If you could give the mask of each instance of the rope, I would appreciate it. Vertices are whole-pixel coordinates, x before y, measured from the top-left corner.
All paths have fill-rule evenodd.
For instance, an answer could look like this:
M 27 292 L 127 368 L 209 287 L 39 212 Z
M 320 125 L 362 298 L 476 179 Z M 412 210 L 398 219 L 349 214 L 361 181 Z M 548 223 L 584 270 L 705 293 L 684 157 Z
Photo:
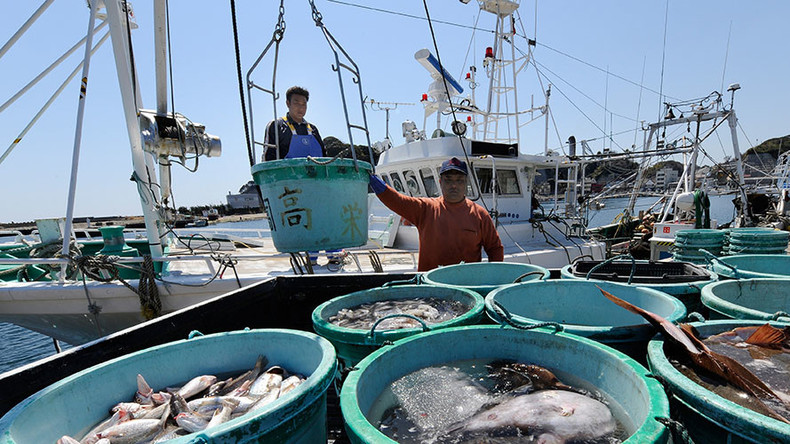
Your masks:
M 382 263 L 378 255 L 375 251 L 369 249 L 368 253 L 369 259 L 374 272 L 378 273 L 382 273 L 384 271 Z
M 242 109 L 243 122 L 246 140 L 249 161 L 251 166 L 253 166 L 255 162 L 253 148 L 250 137 L 249 125 L 247 117 L 244 89 L 244 84 L 242 74 L 240 55 L 238 31 L 236 16 L 235 0 L 230 0 L 232 24 L 237 73 L 239 87 L 240 101 Z
M 319 165 L 327 165 L 332 163 L 343 156 L 341 155 L 343 155 L 351 149 L 349 148 L 344 148 L 344 149 L 340 151 L 340 152 L 330 159 L 326 161 L 320 161 L 315 158 L 311 156 L 307 156 L 307 160 Z
M 138 295 L 140 301 L 142 314 L 148 321 L 160 315 L 162 306 L 156 283 L 156 276 L 151 255 L 143 255 L 144 261 L 139 271 L 140 275 L 138 289 L 135 288 L 119 275 L 119 267 L 136 270 L 136 268 L 117 264 L 118 256 L 95 255 L 91 256 L 69 256 L 70 261 L 82 274 L 85 288 L 89 303 L 89 310 L 97 315 L 101 308 L 92 303 L 87 291 L 86 277 L 96 281 L 106 283 L 117 280 L 133 292 Z M 105 277 L 101 272 L 105 272 L 110 277 Z
M 552 327 L 555 329 L 555 333 L 563 331 L 564 327 L 560 324 L 556 322 L 544 322 L 528 325 L 517 323 L 512 317 L 512 316 L 498 301 L 492 300 L 492 305 L 495 313 L 508 325 L 515 328 L 523 330 L 528 330 L 546 327 Z

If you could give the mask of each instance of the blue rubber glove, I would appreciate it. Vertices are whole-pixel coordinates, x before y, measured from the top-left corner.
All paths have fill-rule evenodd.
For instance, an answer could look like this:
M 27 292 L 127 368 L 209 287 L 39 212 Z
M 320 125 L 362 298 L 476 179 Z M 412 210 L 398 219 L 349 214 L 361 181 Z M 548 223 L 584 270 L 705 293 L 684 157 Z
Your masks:
M 386 185 L 378 176 L 371 174 L 369 177 L 369 184 L 374 193 L 379 194 L 383 192 L 387 189 Z

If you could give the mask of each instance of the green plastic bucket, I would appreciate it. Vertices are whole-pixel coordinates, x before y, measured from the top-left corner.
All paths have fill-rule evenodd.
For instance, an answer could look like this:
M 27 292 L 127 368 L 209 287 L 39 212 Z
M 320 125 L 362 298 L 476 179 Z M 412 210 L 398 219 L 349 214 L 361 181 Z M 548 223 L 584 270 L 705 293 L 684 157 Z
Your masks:
M 639 360 L 644 360 L 646 344 L 655 333 L 653 327 L 643 318 L 622 308 L 605 298 L 597 286 L 622 299 L 674 322 L 682 321 L 686 315 L 686 308 L 679 300 L 665 293 L 651 289 L 601 281 L 571 280 L 548 280 L 508 285 L 493 291 L 485 298 L 486 312 L 491 319 L 500 324 L 534 325 L 546 322 L 559 323 L 566 332 L 586 337 L 613 347 Z M 504 317 L 500 309 L 506 310 Z
M 668 262 L 634 261 L 616 261 L 605 265 L 597 270 L 598 279 L 588 278 L 573 273 L 574 263 L 561 268 L 561 279 L 582 280 L 627 283 L 633 268 L 635 275 L 632 282 L 628 285 L 656 290 L 665 293 L 678 299 L 684 304 L 688 313 L 695 312 L 704 314 L 704 307 L 700 302 L 701 289 L 719 280 L 717 274 L 702 267 L 678 262 Z M 696 270 L 699 274 L 694 276 L 681 274 L 690 269 Z M 644 279 L 640 281 L 639 276 L 650 275 L 649 283 Z M 614 271 L 608 277 L 604 277 L 610 270 Z M 672 279 L 676 276 L 683 276 L 684 279 Z
M 509 359 L 543 366 L 558 373 L 565 372 L 585 381 L 618 403 L 629 419 L 625 425 L 629 436 L 626 443 L 666 443 L 670 433 L 654 418 L 669 417 L 668 399 L 659 383 L 649 377 L 646 369 L 630 358 L 608 347 L 575 335 L 537 330 L 524 331 L 496 326 L 466 326 L 426 333 L 398 341 L 393 345 L 382 348 L 361 361 L 345 380 L 340 397 L 341 409 L 351 443 L 395 443 L 377 429 L 378 419 L 369 417 L 376 400 L 393 382 L 414 371 L 455 361 L 473 359 Z
M 664 350 L 664 342 L 662 336 L 658 336 L 648 344 L 648 362 L 652 373 L 664 379 L 674 399 L 678 400 L 677 409 L 673 408 L 673 418 L 684 424 L 692 439 L 697 443 L 790 443 L 790 425 L 768 417 L 743 407 L 720 396 L 695 383 L 680 372 L 669 362 Z M 719 320 L 692 324 L 703 338 L 730 330 L 737 327 L 760 325 L 764 322 L 752 321 Z M 784 327 L 789 324 L 770 323 L 777 327 Z
M 750 228 L 736 228 L 728 230 L 728 244 L 726 248 L 726 253 L 731 255 L 744 254 L 785 254 L 788 247 L 788 239 L 790 236 L 790 232 L 761 227 L 754 227 Z
M 423 281 L 428 284 L 457 286 L 469 289 L 477 292 L 484 297 L 491 291 L 501 286 L 514 283 L 518 278 L 520 281 L 541 280 L 549 279 L 550 274 L 549 270 L 543 267 L 529 264 L 498 262 L 481 262 L 479 263 L 465 263 L 437 268 L 427 272 L 423 276 Z
M 377 301 L 420 298 L 435 298 L 458 301 L 469 307 L 468 311 L 460 316 L 440 323 L 426 325 L 428 329 L 432 330 L 478 323 L 484 316 L 484 300 L 480 295 L 470 290 L 446 286 L 420 285 L 400 285 L 370 289 L 352 293 L 332 299 L 316 307 L 312 314 L 313 325 L 316 332 L 328 340 L 335 346 L 339 358 L 346 367 L 352 367 L 369 354 L 381 347 L 383 343 L 397 340 L 423 332 L 423 328 L 417 328 L 390 330 L 364 330 L 341 327 L 331 323 L 328 319 L 343 309 Z
M 169 441 L 173 443 L 193 443 L 200 442 L 223 443 L 269 442 L 309 443 L 326 442 L 326 392 L 336 373 L 336 354 L 330 343 L 316 334 L 292 330 L 264 329 L 213 334 L 165 344 L 120 357 L 72 375 L 36 393 L 15 407 L 0 419 L 0 444 L 53 443 L 63 435 L 78 436 L 87 432 L 93 425 L 107 417 L 109 409 L 119 402 L 131 399 L 137 389 L 136 374 L 142 374 L 153 389 L 174 386 L 202 374 L 224 374 L 251 369 L 259 355 L 264 355 L 271 365 L 277 364 L 291 372 L 307 376 L 306 380 L 285 396 L 254 412 L 209 429 Z
M 720 276 L 734 279 L 753 278 L 781 278 L 790 277 L 790 256 L 786 255 L 767 255 L 755 254 L 753 255 L 737 255 L 721 257 L 711 260 L 709 267 Z
M 367 197 L 369 177 L 372 167 L 368 163 L 361 161 L 354 162 L 350 159 L 336 159 L 327 164 L 315 163 L 331 161 L 327 158 L 310 159 L 304 158 L 295 158 L 258 163 L 252 167 L 252 174 L 261 191 L 273 242 L 279 252 L 298 252 L 336 249 L 366 245 L 368 236 Z
M 704 288 L 701 297 L 702 303 L 710 309 L 711 318 L 725 319 L 779 320 L 790 323 L 790 282 L 789 278 L 781 279 L 748 279 L 723 281 Z

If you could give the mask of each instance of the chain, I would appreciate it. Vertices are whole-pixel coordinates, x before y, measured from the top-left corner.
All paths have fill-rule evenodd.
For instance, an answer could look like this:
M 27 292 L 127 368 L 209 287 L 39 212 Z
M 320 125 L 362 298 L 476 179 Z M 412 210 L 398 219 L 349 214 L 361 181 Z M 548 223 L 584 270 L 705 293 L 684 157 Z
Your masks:
M 318 11 L 313 0 L 309 0 L 310 6 L 311 4 L 312 13 L 312 17 L 316 24 L 316 26 L 323 26 L 321 13 Z
M 284 0 L 280 0 L 279 15 L 278 21 L 273 34 L 273 40 L 278 43 L 282 41 L 286 28 L 286 24 L 284 18 L 285 11 L 284 6 Z

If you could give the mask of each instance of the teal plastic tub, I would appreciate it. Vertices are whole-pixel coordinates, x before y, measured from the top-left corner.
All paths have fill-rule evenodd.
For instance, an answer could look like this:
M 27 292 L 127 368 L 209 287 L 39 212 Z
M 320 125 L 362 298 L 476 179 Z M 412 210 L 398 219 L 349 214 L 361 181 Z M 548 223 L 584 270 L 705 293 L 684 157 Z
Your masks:
M 610 262 L 597 270 L 588 278 L 591 263 L 587 265 L 583 262 L 567 265 L 560 270 L 562 279 L 582 280 L 624 283 L 632 286 L 653 289 L 670 295 L 681 301 L 686 308 L 688 313 L 695 312 L 706 315 L 704 307 L 701 303 L 700 298 L 702 288 L 717 281 L 719 275 L 695 264 L 676 262 L 657 262 L 638 260 L 633 263 L 627 260 Z M 632 270 L 635 275 L 631 278 Z
M 709 267 L 720 276 L 733 279 L 762 278 L 783 278 L 790 277 L 790 256 L 786 255 L 764 254 L 751 254 L 749 255 L 738 255 L 719 257 L 710 261 Z
M 679 420 L 686 428 L 695 443 L 785 443 L 790 442 L 790 425 L 755 412 L 719 396 L 694 382 L 676 369 L 669 361 L 665 353 L 663 337 L 658 336 L 648 344 L 648 361 L 651 372 L 663 378 L 677 403 L 677 409 L 673 409 L 673 419 Z M 764 323 L 757 321 L 717 320 L 692 324 L 703 338 L 731 330 L 737 327 L 760 325 Z M 784 327 L 790 324 L 772 323 L 775 327 Z
M 492 292 L 485 298 L 486 312 L 491 319 L 501 324 L 533 325 L 548 322 L 559 323 L 566 332 L 586 337 L 616 348 L 640 360 L 644 358 L 647 343 L 656 331 L 645 319 L 618 306 L 604 297 L 597 286 L 622 299 L 674 322 L 682 321 L 686 315 L 686 308 L 679 300 L 665 293 L 651 289 L 610 282 L 574 280 L 550 280 L 507 285 Z M 500 312 L 505 309 L 505 316 Z
M 108 416 L 109 409 L 119 402 L 130 400 L 137 389 L 136 374 L 142 374 L 151 387 L 156 389 L 183 383 L 198 375 L 238 373 L 251 369 L 259 355 L 264 355 L 271 365 L 279 365 L 291 372 L 306 376 L 307 380 L 285 396 L 254 412 L 206 430 L 168 442 L 176 443 L 223 443 L 274 442 L 305 443 L 326 442 L 326 392 L 336 374 L 336 354 L 330 343 L 316 334 L 291 330 L 266 329 L 213 334 L 169 343 L 124 356 L 79 372 L 40 391 L 23 401 L 0 419 L 0 444 L 26 444 L 53 443 L 63 435 L 77 437 L 88 432 L 91 427 Z
M 561 374 L 565 372 L 588 383 L 616 402 L 628 416 L 623 423 L 629 436 L 626 443 L 666 443 L 670 433 L 654 418 L 667 418 L 669 414 L 667 397 L 659 383 L 648 376 L 647 370 L 632 359 L 617 351 L 590 340 L 570 334 L 538 330 L 523 331 L 495 326 L 470 326 L 446 329 L 400 340 L 373 353 L 358 364 L 356 370 L 350 372 L 343 385 L 340 402 L 348 436 L 353 443 L 395 443 L 376 428 L 380 419 L 370 417 L 372 407 L 381 394 L 396 380 L 414 371 L 455 361 L 473 359 L 509 359 L 539 365 Z
M 771 320 L 779 320 L 785 322 L 790 322 L 790 284 L 790 278 L 782 279 L 748 279 L 723 281 L 704 288 L 701 297 L 702 303 L 709 309 L 712 319 L 749 319 L 766 321 Z
M 261 191 L 273 242 L 279 252 L 299 252 L 336 249 L 366 245 L 368 237 L 367 195 L 369 178 L 372 168 L 369 163 L 347 159 L 336 159 L 330 163 L 323 165 L 315 162 L 328 162 L 330 158 L 319 158 L 314 161 L 306 158 L 295 158 L 258 163 L 252 167 L 252 174 Z
M 498 262 L 481 262 L 479 263 L 465 263 L 437 268 L 427 272 L 423 276 L 423 281 L 428 284 L 457 286 L 469 289 L 477 292 L 484 297 L 491 291 L 501 286 L 514 283 L 517 279 L 524 282 L 534 280 L 544 280 L 550 277 L 550 271 L 543 267 L 529 264 Z
M 484 316 L 485 307 L 483 298 L 478 294 L 470 290 L 445 286 L 421 285 L 397 285 L 399 286 L 381 287 L 352 293 L 332 299 L 316 307 L 312 314 L 313 325 L 316 332 L 328 340 L 335 346 L 339 358 L 346 367 L 353 366 L 369 354 L 381 347 L 383 343 L 397 340 L 423 332 L 423 328 L 415 328 L 391 330 L 364 330 L 341 327 L 329 322 L 329 318 L 344 309 L 378 301 L 420 298 L 435 298 L 458 301 L 469 307 L 468 311 L 460 316 L 440 323 L 426 325 L 431 330 L 478 323 Z

